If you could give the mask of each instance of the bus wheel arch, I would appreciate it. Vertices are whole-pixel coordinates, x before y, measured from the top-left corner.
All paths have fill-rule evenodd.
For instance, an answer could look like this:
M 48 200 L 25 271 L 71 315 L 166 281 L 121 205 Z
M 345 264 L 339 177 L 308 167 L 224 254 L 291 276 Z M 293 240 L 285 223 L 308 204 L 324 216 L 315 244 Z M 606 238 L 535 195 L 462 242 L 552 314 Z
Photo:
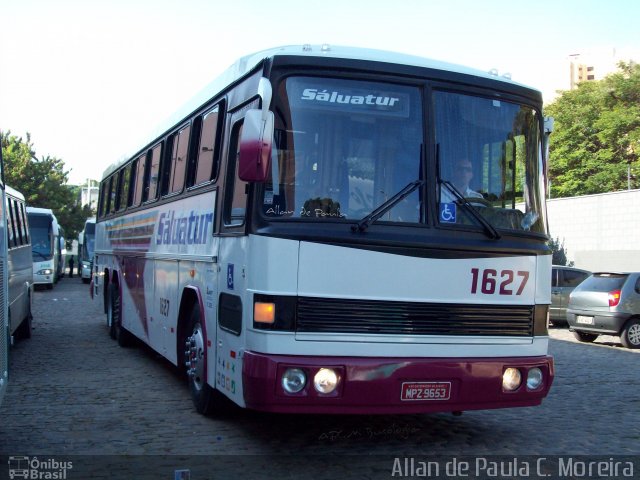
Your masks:
M 186 374 L 187 370 L 185 363 L 188 360 L 185 345 L 186 338 L 193 333 L 189 331 L 192 311 L 195 308 L 200 308 L 200 299 L 199 292 L 194 288 L 188 287 L 183 290 L 178 313 L 176 333 L 177 364 L 180 371 Z
M 197 412 L 206 415 L 216 412 L 220 413 L 224 408 L 226 400 L 222 394 L 208 384 L 207 365 L 208 339 L 199 295 L 192 289 L 192 293 L 187 294 L 188 289 L 183 294 L 180 310 L 180 325 L 187 327 L 181 330 L 185 338 L 182 344 L 184 351 L 179 353 L 178 359 L 184 358 L 184 365 L 186 369 L 189 388 L 194 406 Z M 193 294 L 197 301 L 193 301 Z

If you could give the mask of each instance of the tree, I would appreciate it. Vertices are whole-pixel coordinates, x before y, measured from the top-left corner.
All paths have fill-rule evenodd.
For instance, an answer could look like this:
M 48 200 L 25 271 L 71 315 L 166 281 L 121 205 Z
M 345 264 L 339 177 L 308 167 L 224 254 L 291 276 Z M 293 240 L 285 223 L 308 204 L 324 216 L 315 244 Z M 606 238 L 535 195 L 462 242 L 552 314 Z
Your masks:
M 564 241 L 561 242 L 558 238 L 552 238 L 548 241 L 548 245 L 552 252 L 552 265 L 569 266 L 574 266 L 574 261 L 568 262 L 565 246 L 564 245 Z
M 68 173 L 65 169 L 64 162 L 60 159 L 48 156 L 38 159 L 28 132 L 24 141 L 22 137 L 14 136 L 8 130 L 6 133 L 0 132 L 2 150 L 5 166 L 5 177 L 6 183 L 21 192 L 24 196 L 28 206 L 47 208 L 51 208 L 65 231 L 66 238 L 71 239 L 75 238 L 82 229 L 86 218 L 92 216 L 92 210 L 87 206 L 79 206 L 72 188 L 68 184 Z
M 640 65 L 632 63 L 620 63 L 618 72 L 600 81 L 580 83 L 577 89 L 565 92 L 545 108 L 545 114 L 555 118 L 555 132 L 551 135 L 549 171 L 552 197 L 562 197 L 606 192 L 640 187 L 636 172 L 640 167 L 637 162 L 640 151 Z

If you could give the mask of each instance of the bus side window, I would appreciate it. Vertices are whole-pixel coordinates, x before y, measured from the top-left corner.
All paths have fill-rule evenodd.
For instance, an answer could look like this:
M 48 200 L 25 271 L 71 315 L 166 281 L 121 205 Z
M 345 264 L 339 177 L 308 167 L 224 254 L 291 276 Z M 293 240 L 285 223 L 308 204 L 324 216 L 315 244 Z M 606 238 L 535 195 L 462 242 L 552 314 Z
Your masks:
M 216 156 L 217 146 L 217 140 L 219 133 L 220 121 L 219 108 L 217 105 L 214 109 L 204 115 L 202 123 L 199 146 L 197 154 L 197 162 L 194 183 L 195 186 L 215 179 L 217 175 L 217 160 Z
M 102 217 L 107 214 L 108 208 L 108 186 L 110 182 L 106 181 L 102 183 L 101 193 L 99 201 L 98 216 Z
M 130 168 L 130 181 L 129 191 L 127 199 L 127 207 L 132 207 L 134 198 L 137 185 L 137 171 L 138 159 L 135 159 L 128 168 Z
M 6 205 L 9 215 L 6 216 L 7 220 L 8 242 L 8 247 L 10 248 L 15 246 L 15 238 L 16 238 L 14 222 L 13 217 L 13 210 L 11 207 L 12 200 L 7 197 Z
M 246 211 L 247 191 L 247 182 L 241 181 L 237 174 L 237 165 L 239 157 L 239 153 L 240 139 L 242 132 L 243 123 L 240 121 L 234 126 L 231 138 L 226 178 L 226 186 L 224 216 L 224 223 L 228 226 L 238 226 L 244 223 Z
M 108 200 L 108 213 L 114 213 L 116 210 L 116 202 L 117 178 L 115 174 L 112 174 L 109 179 Z
M 177 193 L 183 190 L 187 161 L 188 163 L 189 137 L 191 128 L 190 124 L 178 132 L 173 139 L 173 146 L 171 159 L 169 183 L 169 189 L 168 193 Z
M 128 203 L 129 192 L 130 174 L 131 169 L 130 164 L 123 169 L 121 171 L 119 175 L 119 182 L 120 190 L 119 195 L 118 210 L 121 211 L 125 209 Z
M 144 185 L 148 185 L 147 194 L 145 200 L 155 200 L 157 196 L 160 170 L 160 163 L 162 148 L 162 143 L 152 149 L 148 182 L 146 180 Z
M 135 170 L 134 191 L 132 198 L 132 206 L 138 206 L 143 200 L 143 192 L 145 175 L 146 159 L 146 154 L 140 156 L 135 162 L 133 167 Z
M 20 214 L 24 231 L 25 244 L 29 244 L 30 243 L 29 232 L 28 222 L 24 203 L 20 203 Z
M 16 245 L 21 246 L 25 244 L 22 222 L 19 215 L 19 203 L 17 200 L 13 200 L 14 217 L 14 221 L 16 230 Z

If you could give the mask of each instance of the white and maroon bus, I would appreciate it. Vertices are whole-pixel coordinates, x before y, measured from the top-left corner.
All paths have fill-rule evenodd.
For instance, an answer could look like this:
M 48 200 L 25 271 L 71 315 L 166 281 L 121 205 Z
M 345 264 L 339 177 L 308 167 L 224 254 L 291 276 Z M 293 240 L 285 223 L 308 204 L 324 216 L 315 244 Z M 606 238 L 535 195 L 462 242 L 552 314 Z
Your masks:
M 92 295 L 104 305 L 110 334 L 124 346 L 135 336 L 186 371 L 197 411 L 214 413 L 226 397 L 242 407 L 275 412 L 336 413 L 418 413 L 539 405 L 549 391 L 554 373 L 547 328 L 550 293 L 551 254 L 548 248 L 545 197 L 545 124 L 540 93 L 502 77 L 434 61 L 386 52 L 310 45 L 269 50 L 241 59 L 141 147 L 105 172 L 100 189 Z

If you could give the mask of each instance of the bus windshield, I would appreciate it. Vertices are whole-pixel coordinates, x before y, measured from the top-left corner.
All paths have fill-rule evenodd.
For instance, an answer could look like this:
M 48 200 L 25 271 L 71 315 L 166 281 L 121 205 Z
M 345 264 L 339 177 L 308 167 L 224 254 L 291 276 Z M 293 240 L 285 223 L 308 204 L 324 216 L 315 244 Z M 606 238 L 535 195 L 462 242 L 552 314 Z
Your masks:
M 30 229 L 32 244 L 33 261 L 35 262 L 52 259 L 53 255 L 53 250 L 51 240 L 51 226 L 46 224 L 47 219 L 34 217 L 30 217 Z
M 368 215 L 413 182 L 422 181 L 421 185 L 379 217 L 379 221 L 419 224 L 426 223 L 424 202 L 437 190 L 439 210 L 450 213 L 437 219 L 441 226 L 462 225 L 482 227 L 487 222 L 499 229 L 545 232 L 545 223 L 539 191 L 541 168 L 540 117 L 532 107 L 459 93 L 435 91 L 427 102 L 421 88 L 389 83 L 329 78 L 290 76 L 279 85 L 276 103 L 276 129 L 271 171 L 261 201 L 263 214 L 270 219 L 357 221 Z M 425 143 L 424 117 L 434 118 L 435 147 L 424 150 L 435 151 L 437 179 L 425 179 L 426 166 L 421 150 Z M 461 161 L 469 171 L 464 186 L 453 171 Z M 478 222 L 478 215 L 470 215 L 469 208 L 476 209 L 486 221 Z
M 95 244 L 95 223 L 86 223 L 85 227 L 85 231 L 83 247 L 84 251 L 83 254 L 83 258 L 90 260 L 93 256 Z

